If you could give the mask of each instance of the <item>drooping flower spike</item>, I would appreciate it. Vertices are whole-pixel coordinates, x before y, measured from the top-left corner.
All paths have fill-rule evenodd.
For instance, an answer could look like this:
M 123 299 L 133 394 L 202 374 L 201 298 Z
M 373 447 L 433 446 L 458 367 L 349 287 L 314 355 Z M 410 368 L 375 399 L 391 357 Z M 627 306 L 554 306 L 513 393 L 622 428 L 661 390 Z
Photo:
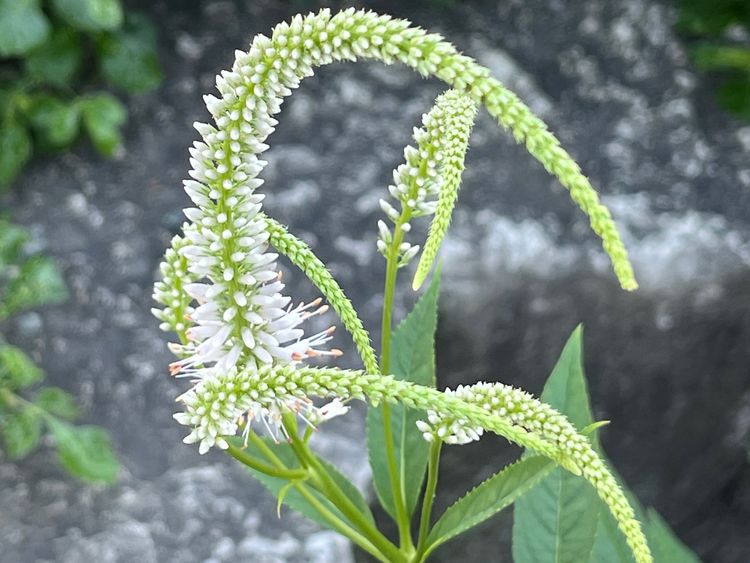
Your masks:
M 422 127 L 414 129 L 413 135 L 416 146 L 407 146 L 404 150 L 404 162 L 393 171 L 393 182 L 388 189 L 391 196 L 399 206 L 399 211 L 388 200 L 380 199 L 380 205 L 387 218 L 394 224 L 393 231 L 382 220 L 378 222 L 379 237 L 377 241 L 378 250 L 385 256 L 392 247 L 399 268 L 407 265 L 418 252 L 420 247 L 404 240 L 411 227 L 410 219 L 437 213 L 432 225 L 428 242 L 424 250 L 417 275 L 421 278 L 420 285 L 428 273 L 449 223 L 464 166 L 464 159 L 468 146 L 469 137 L 476 114 L 476 102 L 468 96 L 457 90 L 450 90 L 438 96 L 432 109 L 422 117 Z

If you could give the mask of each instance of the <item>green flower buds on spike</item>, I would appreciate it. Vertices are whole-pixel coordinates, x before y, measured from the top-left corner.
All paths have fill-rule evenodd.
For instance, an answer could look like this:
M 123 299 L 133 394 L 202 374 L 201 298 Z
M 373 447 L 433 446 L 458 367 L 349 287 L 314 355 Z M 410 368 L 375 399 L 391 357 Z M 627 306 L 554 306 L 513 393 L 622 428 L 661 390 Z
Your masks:
M 468 148 L 469 137 L 476 115 L 476 103 L 459 91 L 450 90 L 437 99 L 436 107 L 446 106 L 443 114 L 444 118 L 435 124 L 441 144 L 438 172 L 441 182 L 436 210 L 412 285 L 414 290 L 419 289 L 425 280 L 435 260 L 440 246 L 449 226 L 457 197 L 463 171 L 465 155 Z
M 378 366 L 376 355 L 370 343 L 370 338 L 354 308 L 339 285 L 322 262 L 313 252 L 306 243 L 288 232 L 286 228 L 272 218 L 266 217 L 266 228 L 270 236 L 269 243 L 282 254 L 290 259 L 292 263 L 301 269 L 328 301 L 340 318 L 344 326 L 351 335 L 361 357 L 366 370 L 377 374 Z
M 164 309 L 152 309 L 154 316 L 161 321 L 160 329 L 164 331 L 175 332 L 184 342 L 187 329 L 192 325 L 188 317 L 192 311 L 191 303 L 192 299 L 185 292 L 185 286 L 195 281 L 188 271 L 187 259 L 180 255 L 180 251 L 187 243 L 181 236 L 175 236 L 172 240 L 172 246 L 167 251 L 163 261 L 160 265 L 161 279 L 155 284 L 153 297 L 155 301 L 163 305 Z

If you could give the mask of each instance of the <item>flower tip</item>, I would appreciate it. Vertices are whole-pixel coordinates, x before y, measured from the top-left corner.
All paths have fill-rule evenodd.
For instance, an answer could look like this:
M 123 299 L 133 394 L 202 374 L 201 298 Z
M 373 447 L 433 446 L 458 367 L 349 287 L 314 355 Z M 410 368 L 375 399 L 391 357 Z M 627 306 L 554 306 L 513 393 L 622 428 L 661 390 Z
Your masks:
M 420 269 L 418 269 L 417 273 L 416 273 L 412 282 L 412 287 L 413 291 L 418 291 L 424 283 L 426 276 L 422 273 Z
M 621 286 L 623 290 L 631 292 L 636 290 L 640 287 L 638 283 L 633 277 L 629 279 L 621 282 Z

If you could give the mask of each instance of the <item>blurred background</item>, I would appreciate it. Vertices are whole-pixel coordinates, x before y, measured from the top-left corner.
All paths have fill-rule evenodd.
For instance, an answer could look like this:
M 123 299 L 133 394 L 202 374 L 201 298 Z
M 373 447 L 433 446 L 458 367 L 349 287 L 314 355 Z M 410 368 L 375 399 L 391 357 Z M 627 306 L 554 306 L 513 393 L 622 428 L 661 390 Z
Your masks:
M 189 201 L 181 190 L 195 121 L 208 119 L 201 97 L 253 36 L 301 10 L 358 6 L 403 17 L 442 35 L 485 65 L 549 124 L 602 193 L 625 237 L 642 289 L 629 295 L 619 289 L 596 239 L 561 187 L 482 112 L 472 136 L 459 206 L 444 249 L 444 278 L 438 334 L 438 378 L 442 386 L 488 379 L 514 384 L 538 394 L 567 337 L 579 322 L 585 326 L 585 361 L 596 418 L 613 421 L 601 434 L 607 454 L 640 499 L 660 512 L 684 542 L 706 562 L 739 563 L 750 559 L 750 3 L 745 0 L 531 0 L 332 2 L 261 0 L 109 1 L 97 12 L 88 0 L 0 0 L 0 292 L 0 379 L 57 415 L 106 430 L 114 453 L 83 466 L 57 461 L 53 443 L 62 450 L 59 431 L 50 438 L 29 422 L 39 440 L 14 442 L 6 421 L 4 454 L 0 456 L 0 562 L 199 562 L 353 562 L 358 557 L 346 542 L 287 511 L 277 519 L 274 500 L 228 458 L 181 444 L 182 430 L 171 418 L 181 385 L 166 375 L 170 355 L 149 309 L 158 263 Z M 284 106 L 264 173 L 267 210 L 313 246 L 351 297 L 377 342 L 384 263 L 374 246 L 379 200 L 420 116 L 444 87 L 403 68 L 363 63 L 327 66 L 305 82 Z M 519 453 L 498 441 L 446 449 L 438 510 Z M 362 487 L 369 487 L 361 409 L 316 435 L 316 444 Z M 436 561 L 509 561 L 510 511 L 438 551 Z M 300 273 L 289 268 L 289 293 L 301 299 L 316 295 Z M 340 365 L 356 366 L 354 349 L 342 331 L 335 344 L 347 352 Z M 398 304 L 400 317 L 415 300 L 405 274 Z M 18 383 L 19 365 L 34 372 L 33 381 Z M 112 480 L 112 484 L 87 484 L 76 476 Z M 60 391 L 33 391 L 42 379 Z M 89 445 L 98 452 L 107 435 L 98 434 Z

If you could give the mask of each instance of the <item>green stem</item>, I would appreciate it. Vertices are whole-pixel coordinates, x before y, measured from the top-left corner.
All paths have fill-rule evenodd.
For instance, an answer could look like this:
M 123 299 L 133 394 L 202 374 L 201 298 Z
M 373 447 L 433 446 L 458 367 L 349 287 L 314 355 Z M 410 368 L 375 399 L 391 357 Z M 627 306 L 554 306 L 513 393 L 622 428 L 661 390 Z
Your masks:
M 381 553 L 387 556 L 390 562 L 406 561 L 404 555 L 364 516 L 360 510 L 342 491 L 319 461 L 314 453 L 310 450 L 309 446 L 300 439 L 297 433 L 296 424 L 291 413 L 284 413 L 283 422 L 290 436 L 292 448 L 302 464 L 309 468 L 311 476 L 311 481 L 319 491 L 323 494 L 379 549 Z
M 381 373 L 390 373 L 390 358 L 392 327 L 392 314 L 398 268 L 398 261 L 399 247 L 403 239 L 404 232 L 400 227 L 409 220 L 410 213 L 404 211 L 395 224 L 393 240 L 388 250 L 384 291 L 384 301 L 381 328 Z M 414 547 L 410 527 L 410 520 L 406 507 L 405 495 L 396 458 L 392 426 L 390 405 L 385 402 L 381 406 L 383 425 L 384 439 L 389 477 L 394 501 L 400 544 L 408 551 L 413 551 Z
M 229 444 L 227 451 L 231 456 L 248 467 L 271 476 L 291 480 L 302 480 L 307 479 L 310 475 L 308 471 L 302 469 L 298 470 L 294 469 L 282 469 L 268 465 L 256 459 L 244 450 L 233 445 Z
M 388 563 L 392 560 L 384 555 L 370 540 L 342 520 L 318 499 L 302 481 L 292 480 L 293 485 L 308 503 L 326 519 L 335 530 L 351 540 L 374 557 L 384 563 Z M 248 439 L 261 451 L 277 470 L 284 471 L 290 471 L 283 462 L 259 436 L 251 431 Z M 305 470 L 306 475 L 310 474 Z
M 424 555 L 430 524 L 431 515 L 438 478 L 439 468 L 439 462 L 442 444 L 441 440 L 435 438 L 431 444 L 428 465 L 428 478 L 424 496 L 420 520 L 420 526 L 417 552 L 414 561 L 419 563 Z

